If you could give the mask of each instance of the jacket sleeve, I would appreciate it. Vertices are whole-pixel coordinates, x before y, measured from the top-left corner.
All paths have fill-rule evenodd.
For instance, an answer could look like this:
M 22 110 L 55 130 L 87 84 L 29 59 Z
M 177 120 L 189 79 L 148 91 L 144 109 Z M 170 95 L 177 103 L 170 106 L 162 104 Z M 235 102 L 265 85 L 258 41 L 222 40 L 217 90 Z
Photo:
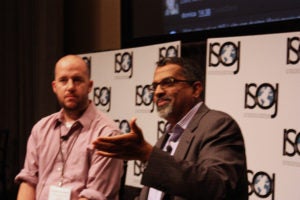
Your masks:
M 163 151 L 158 148 L 154 148 L 143 175 L 142 184 L 147 186 L 152 187 L 175 196 L 179 196 L 188 199 L 200 199 L 204 200 L 221 199 L 247 199 L 246 157 L 245 156 L 245 150 L 243 138 L 240 129 L 235 121 L 225 113 L 210 111 L 207 115 L 200 120 L 199 124 L 195 130 L 186 130 L 181 137 L 176 151 L 180 151 L 180 146 L 187 142 L 184 137 L 189 134 L 193 135 L 190 140 L 186 152 L 181 153 L 182 158 L 176 156 L 176 152 L 174 157 Z M 244 197 L 238 196 L 243 193 Z

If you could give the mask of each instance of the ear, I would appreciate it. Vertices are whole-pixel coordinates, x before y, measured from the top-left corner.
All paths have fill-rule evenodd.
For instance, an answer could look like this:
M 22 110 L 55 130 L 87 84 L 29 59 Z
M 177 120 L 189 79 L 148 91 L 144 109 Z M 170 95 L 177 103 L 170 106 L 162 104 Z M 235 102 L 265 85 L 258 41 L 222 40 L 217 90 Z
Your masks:
M 89 81 L 89 85 L 88 92 L 90 93 L 92 89 L 93 85 L 93 81 L 91 80 Z
M 57 89 L 56 91 L 56 84 L 55 79 L 53 82 L 52 80 L 52 84 L 51 82 L 53 92 L 56 93 Z
M 203 91 L 203 87 L 201 82 L 199 81 L 197 81 L 193 83 L 193 88 L 194 92 L 193 96 L 196 98 L 200 98 L 201 95 Z

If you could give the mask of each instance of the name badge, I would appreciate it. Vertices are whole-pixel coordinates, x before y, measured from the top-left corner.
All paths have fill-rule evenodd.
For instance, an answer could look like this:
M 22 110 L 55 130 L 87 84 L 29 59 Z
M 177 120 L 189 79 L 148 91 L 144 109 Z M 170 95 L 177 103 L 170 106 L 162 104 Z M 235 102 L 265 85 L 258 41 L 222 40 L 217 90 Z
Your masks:
M 70 200 L 71 198 L 71 190 L 70 188 L 66 188 L 55 186 L 50 186 L 49 195 L 48 200 Z

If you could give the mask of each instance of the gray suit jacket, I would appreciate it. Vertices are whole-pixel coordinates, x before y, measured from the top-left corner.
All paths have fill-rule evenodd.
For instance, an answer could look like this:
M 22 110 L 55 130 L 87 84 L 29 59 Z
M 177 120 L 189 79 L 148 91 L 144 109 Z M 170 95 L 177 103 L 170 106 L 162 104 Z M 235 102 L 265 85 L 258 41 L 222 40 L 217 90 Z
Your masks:
M 143 188 L 140 195 L 137 199 L 142 200 L 146 200 L 149 192 L 149 187 L 152 187 L 171 195 L 171 199 L 178 200 L 190 199 L 205 200 L 248 200 L 247 171 L 244 141 L 239 126 L 228 114 L 218 111 L 210 110 L 204 103 L 199 109 L 182 135 L 174 156 L 171 156 L 167 153 L 162 151 L 161 149 L 166 139 L 166 135 L 159 139 L 151 155 L 146 168 L 143 174 L 142 180 Z

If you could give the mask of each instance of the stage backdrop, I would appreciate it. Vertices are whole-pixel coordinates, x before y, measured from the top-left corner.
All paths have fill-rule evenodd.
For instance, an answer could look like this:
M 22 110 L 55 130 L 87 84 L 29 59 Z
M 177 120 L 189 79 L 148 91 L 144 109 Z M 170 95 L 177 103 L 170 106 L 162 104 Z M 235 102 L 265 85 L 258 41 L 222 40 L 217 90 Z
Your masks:
M 248 167 L 249 199 L 300 200 L 300 189 L 298 180 L 300 179 L 300 69 L 300 32 L 289 33 L 222 38 L 208 39 L 207 44 L 206 89 L 206 102 L 209 107 L 227 112 L 237 120 L 241 127 L 245 139 Z
M 115 120 L 121 130 L 126 133 L 130 131 L 129 122 L 132 117 L 137 117 L 137 123 L 143 130 L 146 140 L 154 144 L 158 138 L 164 132 L 165 128 L 166 122 L 159 118 L 154 107 L 151 94 L 149 91 L 149 86 L 152 82 L 156 62 L 162 57 L 171 56 L 180 56 L 181 52 L 181 45 L 179 41 L 169 43 L 126 49 L 103 52 L 83 54 L 81 56 L 91 65 L 91 76 L 94 81 L 94 85 L 92 93 L 90 97 L 98 108 L 114 120 Z M 128 164 L 125 184 L 134 187 L 141 187 L 140 182 L 141 177 L 144 167 L 140 161 L 129 161 Z

